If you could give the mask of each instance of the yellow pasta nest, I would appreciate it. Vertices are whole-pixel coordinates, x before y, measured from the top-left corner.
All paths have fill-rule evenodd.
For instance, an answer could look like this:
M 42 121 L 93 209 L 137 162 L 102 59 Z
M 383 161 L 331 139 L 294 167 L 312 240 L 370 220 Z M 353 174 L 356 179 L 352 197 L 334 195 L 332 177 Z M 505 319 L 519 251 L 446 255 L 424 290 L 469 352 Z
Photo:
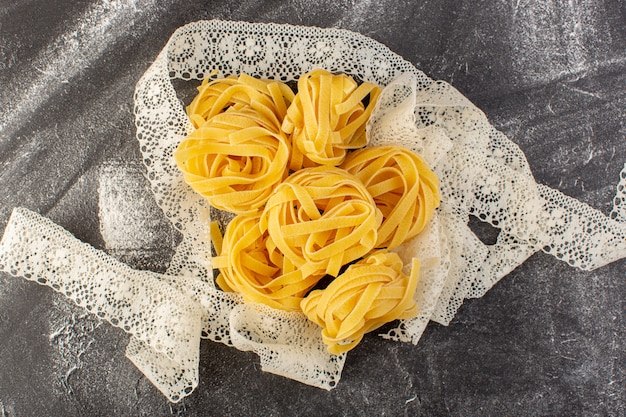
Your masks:
M 366 145 L 365 125 L 382 90 L 369 82 L 360 84 L 347 75 L 335 75 L 323 70 L 315 70 L 300 77 L 297 95 L 286 84 L 242 75 L 201 83 L 198 94 L 186 109 L 194 129 L 177 148 L 174 157 L 188 184 L 215 207 L 238 215 L 227 225 L 223 238 L 212 223 L 212 238 L 217 254 L 211 261 L 220 272 L 215 282 L 225 291 L 237 291 L 248 302 L 259 302 L 278 309 L 303 312 L 322 328 L 323 339 L 331 353 L 338 354 L 352 349 L 366 333 L 392 320 L 416 317 L 417 307 L 413 299 L 420 265 L 414 259 L 409 277 L 402 273 L 402 263 L 398 255 L 386 250 L 398 246 L 424 229 L 439 204 L 438 179 L 419 156 L 403 148 L 391 146 L 359 149 Z M 321 279 L 334 277 L 327 288 L 319 289 Z
M 288 174 L 287 166 L 290 153 L 290 143 L 280 128 L 288 103 L 294 95 L 286 93 L 288 87 L 282 83 L 257 80 L 251 77 L 242 75 L 239 79 L 230 78 L 211 83 L 204 83 L 199 87 L 200 92 L 188 108 L 190 118 L 196 127 L 179 146 L 174 155 L 177 165 L 183 173 L 185 181 L 197 192 L 206 198 L 214 207 L 237 214 L 250 214 L 262 208 L 274 189 Z
M 191 122 L 196 129 L 203 125 L 206 121 L 228 109 L 240 109 L 244 107 L 251 107 L 273 123 L 275 129 L 279 130 L 288 107 L 294 98 L 294 93 L 286 84 L 271 80 L 258 79 L 242 73 L 239 77 L 232 76 L 211 81 L 207 77 L 198 88 L 198 93 L 186 109 Z
M 323 276 L 310 275 L 306 277 L 268 241 L 268 234 L 261 232 L 259 225 L 259 214 L 255 215 L 238 215 L 228 224 L 221 245 L 215 245 L 219 256 L 212 258 L 213 267 L 219 268 L 220 272 L 216 280 L 217 284 L 225 291 L 233 291 L 241 293 L 246 301 L 262 303 L 278 309 L 293 311 L 299 311 L 302 298 Z
M 339 354 L 350 350 L 358 344 L 365 334 L 393 320 L 411 318 L 417 315 L 417 306 L 413 298 L 417 283 L 419 266 L 418 261 L 414 259 L 410 276 L 402 273 L 402 262 L 397 254 L 381 250 L 370 255 L 363 260 L 351 265 L 324 289 L 312 291 L 301 303 L 302 310 L 309 319 L 322 327 L 322 337 L 330 353 Z
M 365 255 L 375 246 L 377 239 L 377 230 L 382 220 L 382 216 L 362 183 L 355 177 L 343 170 L 335 167 L 316 167 L 303 169 L 293 174 L 277 187 L 274 194 L 268 200 L 260 220 L 261 231 L 267 230 L 272 241 L 290 262 L 302 271 L 303 275 L 326 274 L 336 276 L 342 266 Z
M 381 147 L 370 147 L 358 150 L 350 154 L 341 166 L 361 180 L 365 185 L 384 217 L 382 224 L 378 231 L 378 238 L 377 247 L 395 248 L 404 242 L 420 233 L 431 219 L 440 202 L 439 188 L 439 181 L 437 177 L 423 160 L 416 154 L 399 146 L 383 146 Z
M 350 77 L 344 74 L 336 75 L 321 69 L 317 69 L 301 76 L 298 82 L 298 91 L 292 104 L 288 109 L 281 129 L 292 136 L 293 151 L 289 168 L 295 170 L 316 165 L 337 166 L 344 160 L 347 150 L 360 148 L 366 145 L 365 126 L 381 90 L 373 84 L 365 82 L 359 85 Z M 366 107 L 362 102 L 369 95 L 369 102 Z

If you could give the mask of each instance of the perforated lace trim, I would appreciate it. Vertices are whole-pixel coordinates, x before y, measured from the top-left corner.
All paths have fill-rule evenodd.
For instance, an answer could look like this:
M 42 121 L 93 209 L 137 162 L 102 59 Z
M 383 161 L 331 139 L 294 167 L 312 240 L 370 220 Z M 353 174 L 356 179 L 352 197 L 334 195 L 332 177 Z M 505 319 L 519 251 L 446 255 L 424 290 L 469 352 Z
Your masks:
M 301 314 L 286 314 L 244 304 L 238 295 L 217 290 L 202 280 L 185 277 L 176 277 L 133 269 L 74 237 L 67 231 L 38 214 L 23 208 L 15 208 L 11 216 L 0 245 L 0 270 L 49 286 L 93 314 L 130 334 L 131 338 L 125 354 L 170 401 L 175 402 L 190 394 L 198 384 L 199 341 L 201 336 L 244 350 L 251 350 L 260 355 L 263 370 L 326 389 L 334 388 L 339 380 L 345 357 L 328 354 L 319 334 L 319 329 Z
M 15 276 L 20 276 L 51 287 L 95 315 L 132 335 L 134 350 L 143 352 L 138 364 L 148 379 L 161 389 L 166 396 L 175 402 L 190 392 L 198 385 L 198 361 L 202 314 L 197 303 L 152 272 L 134 270 L 75 238 L 58 225 L 26 209 L 16 208 L 12 214 L 0 245 L 1 269 Z
M 621 173 L 613 208 L 610 217 L 556 190 L 535 182 L 524 154 L 518 147 L 490 125 L 484 115 L 454 88 L 443 82 L 434 82 L 426 85 L 414 73 L 405 73 L 390 83 L 385 89 L 369 122 L 369 144 L 394 144 L 406 147 L 425 156 L 441 180 L 442 203 L 439 209 L 439 219 L 448 241 L 450 265 L 430 320 L 448 325 L 465 299 L 480 297 L 497 282 L 539 249 L 547 252 L 575 267 L 587 270 L 595 269 L 626 256 L 626 227 L 624 223 L 625 171 Z M 498 240 L 492 245 L 484 244 L 469 227 L 470 215 L 499 228 Z M 395 338 L 416 341 L 416 335 L 405 331 L 393 331 Z

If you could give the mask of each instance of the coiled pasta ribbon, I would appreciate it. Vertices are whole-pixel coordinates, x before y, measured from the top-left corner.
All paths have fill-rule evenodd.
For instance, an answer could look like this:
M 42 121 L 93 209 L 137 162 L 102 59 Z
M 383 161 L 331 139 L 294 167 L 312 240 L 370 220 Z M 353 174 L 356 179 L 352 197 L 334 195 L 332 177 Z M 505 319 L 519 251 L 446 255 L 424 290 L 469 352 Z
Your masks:
M 220 273 L 215 281 L 224 291 L 235 291 L 241 293 L 247 302 L 259 302 L 278 309 L 293 311 L 300 311 L 300 303 L 303 296 L 323 277 L 319 275 L 303 276 L 301 272 L 271 244 L 268 245 L 268 234 L 260 231 L 259 224 L 259 215 L 238 215 L 228 224 L 223 239 L 221 248 L 216 248 L 220 255 L 212 259 L 213 266 L 220 269 Z
M 392 249 L 421 232 L 431 219 L 440 202 L 439 188 L 439 180 L 423 159 L 413 152 L 398 146 L 381 146 L 364 148 L 351 153 L 341 166 L 362 181 L 373 198 L 377 207 L 382 211 L 384 219 L 378 231 L 378 239 L 376 247 L 384 247 Z
M 373 84 L 365 82 L 359 85 L 350 77 L 344 74 L 336 75 L 321 69 L 317 69 L 301 76 L 298 82 L 298 91 L 282 124 L 283 131 L 292 135 L 293 152 L 291 157 L 290 168 L 295 171 L 303 167 L 309 167 L 317 165 L 338 166 L 344 159 L 348 149 L 357 149 L 366 145 L 365 126 L 380 93 L 381 89 Z M 369 95 L 369 102 L 366 107 L 362 101 Z
M 314 290 L 302 301 L 301 306 L 304 313 L 310 320 L 322 327 L 322 337 L 330 353 L 339 354 L 350 350 L 356 346 L 366 333 L 376 329 L 384 324 L 397 319 L 408 319 L 416 316 L 418 312 L 417 306 L 413 298 L 419 276 L 419 262 L 414 259 L 409 277 L 402 273 L 402 262 L 397 254 L 383 250 L 379 250 L 349 267 L 323 290 Z
M 186 110 L 195 129 L 179 146 L 173 155 L 187 183 L 217 208 L 238 214 L 228 225 L 222 239 L 215 227 L 212 232 L 217 253 L 211 262 L 220 272 L 215 282 L 224 290 L 240 292 L 247 302 L 258 302 L 281 310 L 302 311 L 322 328 L 323 339 L 331 353 L 338 354 L 352 349 L 366 333 L 392 320 L 414 317 L 417 313 L 414 295 L 419 269 L 419 262 L 414 259 L 410 276 L 403 275 L 400 257 L 384 249 L 371 253 L 374 248 L 394 248 L 420 232 L 430 220 L 439 202 L 438 179 L 420 157 L 405 149 L 393 146 L 361 149 L 347 154 L 366 145 L 365 126 L 381 90 L 370 83 L 358 84 L 347 75 L 335 75 L 323 70 L 315 70 L 300 77 L 296 96 L 285 84 L 253 78 L 247 75 L 203 82 L 196 97 Z M 335 277 L 326 289 L 311 290 L 327 275 Z M 363 259 L 351 265 L 342 273 L 343 268 L 359 258 Z M 289 168 L 296 171 L 288 177 Z
M 236 111 L 228 111 L 214 116 L 199 128 L 189 134 L 174 153 L 174 157 L 184 176 L 185 181 L 197 192 L 206 198 L 214 207 L 237 214 L 248 214 L 259 210 L 265 203 L 275 188 L 287 175 L 287 164 L 290 151 L 289 143 L 281 132 L 270 129 L 265 118 L 249 107 Z
M 377 230 L 382 220 L 382 216 L 362 183 L 355 177 L 343 170 L 335 167 L 303 168 L 293 174 L 277 187 L 275 192 L 268 200 L 260 220 L 261 232 L 267 231 L 271 240 L 290 262 L 302 271 L 303 276 L 319 274 L 336 276 L 342 266 L 368 253 L 377 242 Z
M 258 79 L 242 73 L 239 77 L 231 76 L 211 81 L 206 77 L 198 88 L 198 93 L 186 109 L 188 115 L 195 128 L 202 126 L 207 120 L 229 108 L 238 109 L 245 107 L 251 107 L 270 120 L 276 129 L 280 128 L 288 107 L 294 98 L 294 92 L 284 83 L 272 80 Z
M 238 79 L 228 78 L 212 82 L 202 82 L 199 94 L 188 108 L 190 118 L 197 128 L 183 140 L 174 154 L 177 165 L 183 173 L 185 181 L 197 192 L 205 197 L 214 207 L 237 214 L 250 214 L 260 209 L 276 187 L 288 175 L 287 167 L 291 148 L 288 138 L 280 129 L 288 104 L 293 97 L 293 92 L 284 84 L 272 81 L 260 80 L 242 74 Z

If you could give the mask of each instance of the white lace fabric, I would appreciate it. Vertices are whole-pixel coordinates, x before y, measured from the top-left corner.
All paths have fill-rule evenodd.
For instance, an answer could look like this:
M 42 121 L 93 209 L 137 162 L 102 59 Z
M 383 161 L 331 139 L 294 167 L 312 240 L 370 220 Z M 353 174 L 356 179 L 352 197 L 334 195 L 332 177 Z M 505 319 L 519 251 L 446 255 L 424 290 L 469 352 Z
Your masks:
M 262 369 L 328 390 L 337 386 L 346 355 L 330 356 L 322 342 L 320 329 L 301 314 L 280 312 L 265 306 L 244 303 L 240 296 L 215 289 L 210 260 L 209 230 L 210 206 L 186 185 L 171 155 L 192 128 L 171 79 L 199 80 L 217 69 L 223 76 L 242 72 L 258 77 L 290 81 L 315 68 L 344 73 L 385 87 L 368 125 L 369 145 L 398 144 L 421 154 L 441 179 L 442 204 L 426 231 L 397 249 L 406 264 L 414 257 L 421 259 L 420 280 L 415 297 L 421 312 L 417 318 L 402 321 L 382 337 L 416 344 L 429 321 L 448 324 L 466 298 L 479 297 L 536 251 L 543 250 L 581 269 L 593 269 L 626 256 L 626 164 L 621 174 L 610 217 L 535 181 L 522 151 L 488 123 L 484 114 L 447 83 L 433 80 L 382 45 L 361 35 L 343 30 L 242 22 L 200 21 L 179 28 L 137 85 L 135 92 L 135 113 L 138 139 L 155 200 L 183 237 L 165 274 L 136 271 L 70 236 L 67 232 L 37 214 L 18 208 L 14 211 L 0 244 L 0 270 L 48 285 L 91 312 L 132 334 L 126 355 L 173 403 L 190 394 L 198 383 L 198 353 L 200 336 L 260 355 Z M 483 244 L 467 225 L 472 215 L 500 229 L 495 245 Z
M 134 270 L 75 238 L 67 231 L 43 217 L 25 209 L 15 208 L 12 214 L 0 245 L 1 268 L 13 275 L 23 277 L 51 287 L 90 312 L 133 335 L 133 351 L 143 352 L 138 361 L 149 360 L 150 365 L 142 367 L 143 373 L 169 397 L 176 402 L 184 392 L 190 392 L 198 385 L 198 365 L 202 315 L 199 305 L 188 296 L 152 272 Z M 151 364 L 158 364 L 158 369 L 152 368 Z

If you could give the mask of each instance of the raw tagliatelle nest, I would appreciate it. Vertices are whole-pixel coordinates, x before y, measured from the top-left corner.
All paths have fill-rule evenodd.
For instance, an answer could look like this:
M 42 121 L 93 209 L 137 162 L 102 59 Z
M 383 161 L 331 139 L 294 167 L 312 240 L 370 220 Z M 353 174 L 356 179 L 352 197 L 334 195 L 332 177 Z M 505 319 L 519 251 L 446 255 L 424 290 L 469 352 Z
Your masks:
M 239 294 L 216 289 L 212 275 L 209 203 L 186 184 L 173 156 L 180 143 L 199 125 L 187 116 L 171 80 L 201 80 L 216 70 L 225 75 L 247 74 L 256 79 L 297 80 L 301 75 L 320 67 L 334 74 L 342 73 L 383 88 L 367 123 L 367 146 L 400 146 L 422 156 L 440 180 L 441 202 L 433 217 L 415 237 L 393 249 L 407 266 L 419 262 L 419 277 L 412 300 L 420 307 L 416 317 L 401 320 L 382 337 L 393 340 L 417 343 L 429 320 L 448 325 L 465 298 L 479 297 L 533 253 L 541 249 L 576 267 L 591 270 L 626 256 L 626 168 L 622 172 L 611 217 L 534 181 L 522 150 L 490 125 L 482 112 L 448 84 L 432 80 L 384 46 L 361 35 L 343 30 L 242 22 L 202 21 L 179 28 L 136 86 L 135 99 L 137 135 L 155 200 L 183 236 L 165 275 L 134 270 L 71 236 L 67 231 L 27 209 L 15 208 L 0 245 L 0 270 L 48 285 L 93 313 L 132 334 L 126 356 L 174 403 L 192 392 L 197 385 L 200 337 L 258 353 L 264 370 L 329 390 L 338 383 L 346 355 L 329 353 L 323 339 L 332 340 L 343 332 L 321 334 L 320 324 L 327 314 L 310 304 L 303 308 L 320 312 L 309 321 L 302 312 L 278 310 L 259 303 L 245 302 Z M 471 214 L 500 229 L 495 245 L 483 245 L 467 225 Z M 314 141 L 301 137 L 301 150 L 316 146 Z M 331 149 L 320 158 L 341 157 L 341 151 Z M 251 190 L 261 202 L 266 190 Z M 304 157 L 289 162 L 294 165 L 310 163 Z M 388 262 L 379 257 L 365 268 Z M 339 294 L 330 284 L 327 298 Z M 392 232 L 386 246 L 394 246 Z M 274 153 L 284 159 L 278 146 Z
M 215 281 L 222 290 L 240 293 L 246 303 L 259 302 L 280 310 L 301 312 L 322 328 L 322 338 L 330 353 L 341 354 L 354 348 L 366 333 L 394 320 L 415 318 L 418 308 L 413 297 L 419 274 L 419 262 L 414 264 L 407 276 L 398 253 L 389 252 L 419 234 L 431 220 L 440 201 L 437 178 L 420 156 L 400 146 L 367 146 L 366 125 L 382 89 L 368 82 L 358 83 L 350 76 L 317 69 L 300 76 L 295 94 L 287 84 L 276 80 L 259 80 L 245 74 L 204 80 L 186 111 L 195 128 L 178 146 L 174 157 L 188 184 L 211 204 L 236 215 L 225 227 L 225 236 L 218 231 L 211 236 L 217 255 L 210 261 L 220 272 Z

